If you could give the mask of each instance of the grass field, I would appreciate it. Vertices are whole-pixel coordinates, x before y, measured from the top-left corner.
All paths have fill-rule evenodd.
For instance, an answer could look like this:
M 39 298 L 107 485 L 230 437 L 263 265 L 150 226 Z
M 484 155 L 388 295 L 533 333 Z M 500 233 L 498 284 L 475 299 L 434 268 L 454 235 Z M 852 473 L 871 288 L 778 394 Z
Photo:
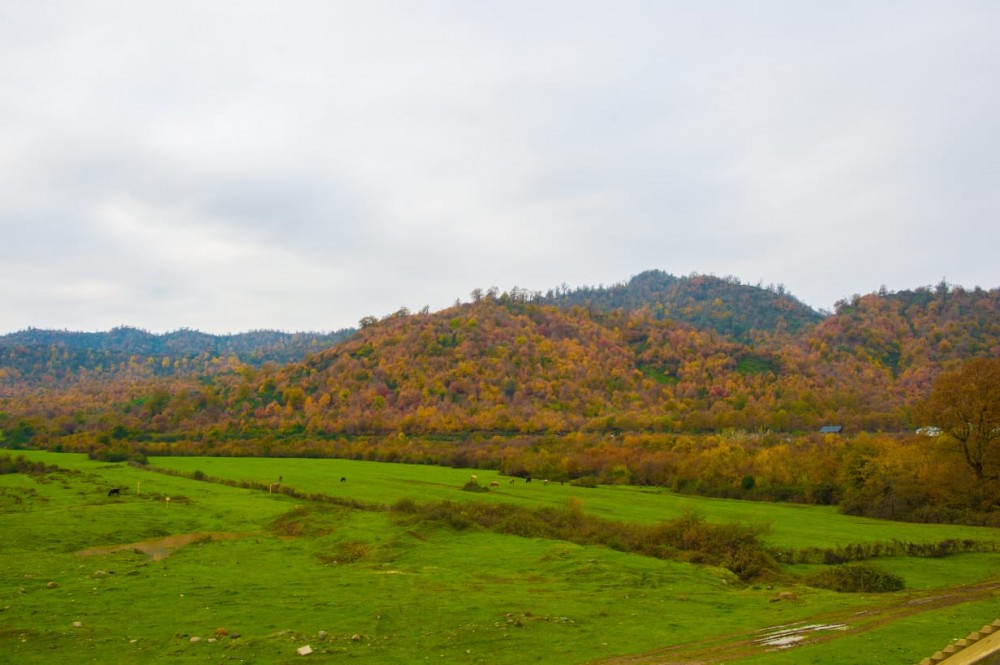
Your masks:
M 980 553 L 929 559 L 906 557 L 879 559 L 877 565 L 905 577 L 907 590 L 885 594 L 843 594 L 804 586 L 802 576 L 822 566 L 786 566 L 780 579 L 742 585 L 729 571 L 554 540 L 518 537 L 409 518 L 389 510 L 367 510 L 93 461 L 79 455 L 26 453 L 65 471 L 0 475 L 0 663 L 115 663 L 196 661 L 266 663 L 299 662 L 298 648 L 311 647 L 311 661 L 385 663 L 637 663 L 642 662 L 863 663 L 913 663 L 1000 616 L 1000 554 Z M 701 499 L 635 487 L 582 488 L 520 480 L 513 485 L 493 472 L 335 460 L 204 458 L 151 459 L 152 468 L 265 486 L 278 480 L 297 491 L 389 507 L 404 498 L 417 502 L 511 502 L 528 507 L 565 505 L 572 499 L 587 513 L 620 522 L 654 523 L 694 510 L 714 522 L 736 521 L 769 525 L 767 543 L 780 547 L 832 546 L 896 539 L 923 543 L 952 539 L 994 540 L 996 530 L 894 523 L 845 517 L 828 508 Z M 759 643 L 769 628 L 797 623 L 830 627 L 813 631 L 793 649 L 779 649 Z M 501 486 L 488 494 L 459 491 L 471 473 Z M 111 487 L 122 487 L 121 497 L 106 496 Z

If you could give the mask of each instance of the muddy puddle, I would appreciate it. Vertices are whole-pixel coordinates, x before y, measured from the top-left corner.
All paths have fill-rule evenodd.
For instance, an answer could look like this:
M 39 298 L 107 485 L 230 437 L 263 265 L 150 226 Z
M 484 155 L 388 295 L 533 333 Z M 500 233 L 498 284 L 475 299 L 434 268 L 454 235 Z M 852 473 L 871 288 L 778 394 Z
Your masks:
M 90 548 L 77 552 L 81 556 L 104 555 L 124 551 L 132 551 L 144 554 L 151 560 L 158 561 L 164 559 L 179 548 L 195 542 L 214 540 L 228 540 L 242 537 L 249 534 L 244 534 L 220 532 L 199 532 L 193 533 L 172 535 L 167 537 L 119 545 L 102 546 Z
M 804 641 L 810 634 L 822 631 L 838 630 L 847 630 L 847 626 L 843 624 L 791 624 L 789 625 L 770 628 L 765 636 L 755 640 L 759 644 L 777 649 L 785 649 L 793 647 Z

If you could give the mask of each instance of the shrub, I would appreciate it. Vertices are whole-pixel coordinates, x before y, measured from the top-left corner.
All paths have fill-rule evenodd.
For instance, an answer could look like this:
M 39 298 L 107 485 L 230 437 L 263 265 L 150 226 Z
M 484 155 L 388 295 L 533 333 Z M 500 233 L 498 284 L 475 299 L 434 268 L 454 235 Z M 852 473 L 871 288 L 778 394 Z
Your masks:
M 415 501 L 412 498 L 404 497 L 399 499 L 393 504 L 392 509 L 393 511 L 405 514 L 414 514 L 418 511 L 418 507 Z
M 461 487 L 462 491 L 475 492 L 488 492 L 489 489 L 480 485 L 477 481 L 473 480 L 468 480 L 462 488 Z
M 904 578 L 888 572 L 868 563 L 850 563 L 831 567 L 807 578 L 807 583 L 812 586 L 842 592 L 859 592 L 878 593 L 898 591 L 903 589 L 905 585 Z
M 589 488 L 596 488 L 598 485 L 598 478 L 595 476 L 584 476 L 577 478 L 570 481 L 570 485 L 573 486 Z
M 354 563 L 370 556 L 370 548 L 366 543 L 354 541 L 345 542 L 337 543 L 331 550 L 318 553 L 317 558 L 328 564 L 347 564 Z

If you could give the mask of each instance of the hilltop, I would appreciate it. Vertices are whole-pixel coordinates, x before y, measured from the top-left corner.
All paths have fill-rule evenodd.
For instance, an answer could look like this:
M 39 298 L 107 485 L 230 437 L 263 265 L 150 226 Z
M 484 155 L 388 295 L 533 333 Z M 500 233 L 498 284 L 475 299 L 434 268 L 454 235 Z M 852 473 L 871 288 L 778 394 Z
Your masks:
M 658 320 L 666 319 L 689 324 L 701 329 L 708 329 L 739 339 L 750 339 L 755 331 L 772 332 L 780 328 L 795 330 L 818 323 L 824 316 L 786 292 L 783 286 L 746 285 L 734 277 L 719 277 L 708 275 L 674 276 L 660 270 L 649 270 L 634 276 L 626 282 L 606 287 L 583 287 L 571 290 L 566 287 L 549 291 L 538 301 L 562 307 L 578 306 L 605 312 L 621 309 L 628 311 L 648 310 Z

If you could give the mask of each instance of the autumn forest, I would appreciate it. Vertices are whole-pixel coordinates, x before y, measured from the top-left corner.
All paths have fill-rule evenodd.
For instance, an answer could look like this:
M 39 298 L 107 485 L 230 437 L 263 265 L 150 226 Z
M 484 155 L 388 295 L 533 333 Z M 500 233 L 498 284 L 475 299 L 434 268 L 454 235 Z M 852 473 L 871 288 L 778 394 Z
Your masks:
M 186 330 L 159 336 L 126 327 L 103 333 L 27 330 L 0 337 L 0 446 L 80 451 L 111 461 L 174 454 L 338 457 L 475 467 L 575 484 L 618 483 L 667 486 L 681 492 L 765 500 L 836 504 L 845 512 L 897 519 L 1000 525 L 1000 335 L 1000 291 L 941 284 L 897 292 L 879 291 L 839 301 L 834 312 L 815 312 L 778 286 L 747 285 L 734 278 L 647 271 L 613 287 L 560 288 L 547 291 L 477 289 L 449 309 L 365 316 L 357 329 L 320 334 L 261 331 L 222 338 Z M 974 415 L 954 413 L 956 406 L 981 406 Z

